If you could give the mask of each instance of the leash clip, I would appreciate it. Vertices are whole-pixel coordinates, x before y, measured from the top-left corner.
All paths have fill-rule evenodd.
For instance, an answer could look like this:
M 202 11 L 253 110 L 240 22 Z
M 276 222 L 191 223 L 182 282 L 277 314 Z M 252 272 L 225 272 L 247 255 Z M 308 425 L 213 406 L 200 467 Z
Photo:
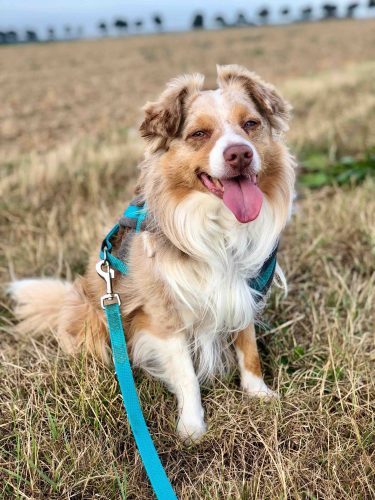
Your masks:
M 105 280 L 106 284 L 106 293 L 101 298 L 101 307 L 105 310 L 105 306 L 116 303 L 119 305 L 122 304 L 118 293 L 113 293 L 112 284 L 112 280 L 114 277 L 114 269 L 111 268 L 105 251 L 104 259 L 99 261 L 96 265 L 96 270 L 98 274 L 101 278 Z

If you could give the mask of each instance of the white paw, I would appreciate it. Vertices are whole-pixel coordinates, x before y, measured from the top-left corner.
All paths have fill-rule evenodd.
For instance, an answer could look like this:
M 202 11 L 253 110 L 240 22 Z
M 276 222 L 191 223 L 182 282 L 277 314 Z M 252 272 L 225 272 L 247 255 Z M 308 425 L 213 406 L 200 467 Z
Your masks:
M 279 397 L 278 393 L 277 393 L 266 386 L 265 389 L 255 390 L 250 390 L 244 387 L 243 388 L 243 389 L 246 393 L 252 397 L 255 397 L 268 400 L 269 399 L 279 399 Z
M 278 394 L 270 389 L 264 382 L 262 378 L 255 375 L 247 371 L 243 376 L 241 382 L 241 386 L 244 391 L 251 396 L 260 398 L 269 399 L 275 399 L 280 398 Z
M 193 443 L 198 441 L 206 433 L 207 427 L 203 419 L 192 416 L 188 416 L 181 414 L 177 426 L 177 431 L 180 436 L 184 441 Z

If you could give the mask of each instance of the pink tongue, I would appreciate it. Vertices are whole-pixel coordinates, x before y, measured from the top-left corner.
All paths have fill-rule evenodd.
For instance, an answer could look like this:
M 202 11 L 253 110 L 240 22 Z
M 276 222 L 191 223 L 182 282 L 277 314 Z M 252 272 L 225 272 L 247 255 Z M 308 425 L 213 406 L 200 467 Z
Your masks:
M 257 218 L 261 209 L 263 196 L 262 193 L 255 183 L 251 181 L 251 179 L 244 177 L 236 177 L 238 178 L 226 179 L 221 179 L 224 189 L 223 201 L 227 207 L 231 210 L 239 222 L 244 223 L 250 222 Z

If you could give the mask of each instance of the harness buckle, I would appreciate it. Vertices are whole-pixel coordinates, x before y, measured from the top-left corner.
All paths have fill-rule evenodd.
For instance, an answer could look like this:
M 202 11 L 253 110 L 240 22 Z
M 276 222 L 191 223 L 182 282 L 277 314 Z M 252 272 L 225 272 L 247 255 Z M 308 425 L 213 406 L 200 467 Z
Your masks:
M 111 268 L 105 252 L 105 258 L 99 261 L 96 265 L 96 270 L 98 274 L 101 278 L 105 280 L 106 284 L 106 293 L 101 298 L 101 307 L 105 310 L 105 306 L 117 303 L 118 305 L 122 304 L 120 299 L 119 294 L 113 292 L 112 285 L 112 280 L 114 277 L 114 269 Z

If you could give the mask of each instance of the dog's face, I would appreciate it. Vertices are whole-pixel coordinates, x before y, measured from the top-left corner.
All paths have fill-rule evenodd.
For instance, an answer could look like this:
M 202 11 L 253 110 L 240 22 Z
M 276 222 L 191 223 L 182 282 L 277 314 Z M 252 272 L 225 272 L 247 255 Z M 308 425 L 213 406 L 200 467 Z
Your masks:
M 152 154 L 157 154 L 159 158 L 158 167 L 173 196 L 184 197 L 193 191 L 200 191 L 219 198 L 241 223 L 253 221 L 258 215 L 262 205 L 263 193 L 271 196 L 282 170 L 285 150 L 278 137 L 287 127 L 289 106 L 270 85 L 264 83 L 256 75 L 238 66 L 218 67 L 218 88 L 214 90 L 203 90 L 203 77 L 199 75 L 186 76 L 173 80 L 157 102 L 147 104 L 145 108 L 145 119 L 141 126 L 141 132 L 150 142 Z

